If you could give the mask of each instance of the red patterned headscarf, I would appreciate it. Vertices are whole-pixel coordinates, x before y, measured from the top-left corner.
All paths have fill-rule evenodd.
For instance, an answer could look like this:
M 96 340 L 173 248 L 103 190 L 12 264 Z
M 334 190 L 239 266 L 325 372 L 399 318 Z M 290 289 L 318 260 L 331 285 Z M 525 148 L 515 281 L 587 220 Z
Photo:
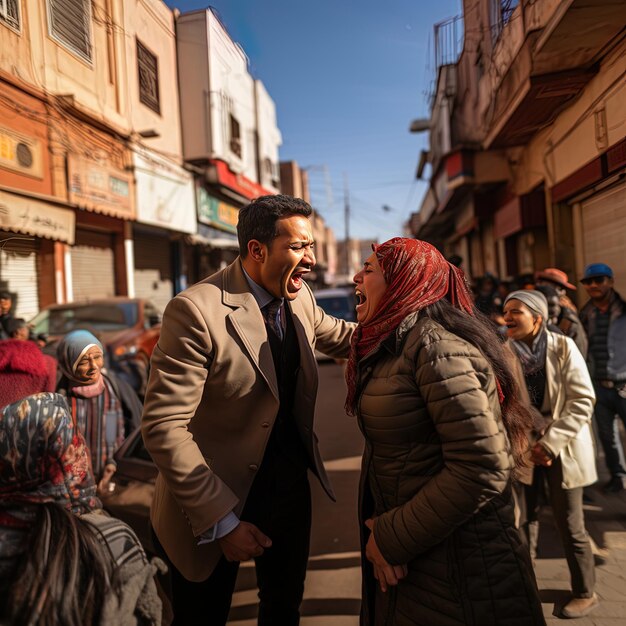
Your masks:
M 420 240 L 397 237 L 373 248 L 387 284 L 387 288 L 373 317 L 366 324 L 359 324 L 352 338 L 352 347 L 346 372 L 348 391 L 346 410 L 350 415 L 355 415 L 357 365 L 364 358 L 375 350 L 396 330 L 399 325 L 409 314 L 423 309 L 445 297 L 455 306 L 473 315 L 473 301 L 462 270 L 449 263 L 435 247 L 428 243 Z

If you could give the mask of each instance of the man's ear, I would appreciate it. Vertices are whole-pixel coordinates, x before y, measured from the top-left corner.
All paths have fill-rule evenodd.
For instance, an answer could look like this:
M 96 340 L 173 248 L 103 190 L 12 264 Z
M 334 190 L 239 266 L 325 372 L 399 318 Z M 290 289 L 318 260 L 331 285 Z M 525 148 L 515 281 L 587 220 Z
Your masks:
M 259 262 L 264 262 L 266 255 L 266 247 L 257 240 L 252 239 L 248 243 L 248 254 L 254 261 Z

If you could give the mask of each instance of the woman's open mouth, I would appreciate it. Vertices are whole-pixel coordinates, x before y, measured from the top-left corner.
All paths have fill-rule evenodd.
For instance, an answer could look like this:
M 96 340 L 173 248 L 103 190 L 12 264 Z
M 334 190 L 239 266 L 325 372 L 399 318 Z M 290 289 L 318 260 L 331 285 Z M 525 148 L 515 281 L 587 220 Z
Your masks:
M 355 290 L 355 295 L 357 300 L 356 309 L 359 310 L 365 303 L 367 299 L 364 293 L 363 293 L 359 290 Z

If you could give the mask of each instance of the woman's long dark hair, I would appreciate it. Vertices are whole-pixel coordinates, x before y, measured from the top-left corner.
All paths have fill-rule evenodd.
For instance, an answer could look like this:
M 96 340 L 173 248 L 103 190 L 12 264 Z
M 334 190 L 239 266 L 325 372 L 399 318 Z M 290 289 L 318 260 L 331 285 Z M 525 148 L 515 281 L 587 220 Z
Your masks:
M 447 330 L 476 347 L 488 360 L 501 387 L 504 398 L 502 405 L 502 419 L 510 441 L 512 455 L 517 469 L 529 465 L 524 456 L 529 446 L 528 434 L 534 425 L 531 410 L 519 401 L 520 394 L 518 384 L 511 370 L 505 351 L 504 345 L 490 320 L 478 311 L 471 315 L 453 305 L 444 298 L 437 302 L 423 309 L 423 314 L 439 324 Z
M 30 529 L 26 551 L 14 574 L 14 579 L 8 590 L 8 596 L 4 602 L 7 623 L 17 626 L 28 626 L 36 624 L 40 626 L 90 626 L 100 623 L 105 599 L 111 587 L 113 563 L 110 555 L 87 524 L 69 511 L 54 503 L 38 504 L 35 521 Z

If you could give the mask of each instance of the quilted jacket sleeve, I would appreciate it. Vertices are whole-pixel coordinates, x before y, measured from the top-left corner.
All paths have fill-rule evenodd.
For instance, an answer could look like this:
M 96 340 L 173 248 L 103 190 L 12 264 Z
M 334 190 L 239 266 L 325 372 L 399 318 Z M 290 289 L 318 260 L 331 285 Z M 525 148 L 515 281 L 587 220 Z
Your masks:
M 511 466 L 507 439 L 500 421 L 498 398 L 493 375 L 484 357 L 467 343 L 450 334 L 440 335 L 434 333 L 424 339 L 424 344 L 416 350 L 415 379 L 441 443 L 443 469 L 436 474 L 404 505 L 388 511 L 377 518 L 374 532 L 377 545 L 390 564 L 404 564 L 443 540 L 488 502 L 504 490 L 509 480 Z

